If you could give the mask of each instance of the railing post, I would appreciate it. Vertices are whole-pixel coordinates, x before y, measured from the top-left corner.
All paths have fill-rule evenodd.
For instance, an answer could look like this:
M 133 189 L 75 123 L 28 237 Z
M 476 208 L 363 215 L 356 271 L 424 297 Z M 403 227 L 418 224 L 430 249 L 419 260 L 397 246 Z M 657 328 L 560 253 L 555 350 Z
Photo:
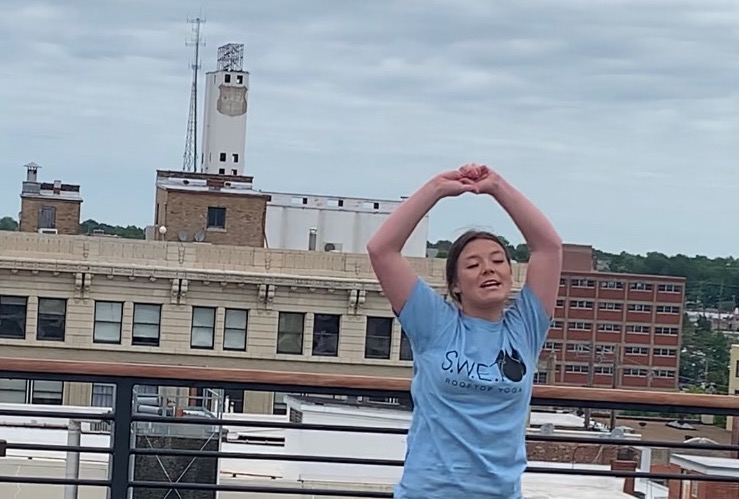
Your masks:
M 80 480 L 80 455 L 79 451 L 67 451 L 65 478 Z M 70 419 L 68 427 L 68 431 L 67 442 L 68 446 L 81 447 L 81 425 L 80 421 Z M 78 499 L 78 485 L 65 485 L 64 499 Z
M 125 499 L 129 497 L 128 486 L 131 475 L 131 433 L 133 402 L 133 393 L 134 381 L 129 378 L 120 378 L 116 383 L 114 416 L 115 416 L 111 437 L 112 449 L 112 455 L 110 473 L 110 488 L 108 494 L 108 499 Z

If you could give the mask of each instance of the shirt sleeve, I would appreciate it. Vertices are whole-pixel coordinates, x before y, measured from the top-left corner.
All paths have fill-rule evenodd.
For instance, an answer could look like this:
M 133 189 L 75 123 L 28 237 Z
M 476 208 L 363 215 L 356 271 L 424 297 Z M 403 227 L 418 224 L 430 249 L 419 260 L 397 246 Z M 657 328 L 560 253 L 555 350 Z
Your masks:
M 398 315 L 398 319 L 410 342 L 414 355 L 419 355 L 440 338 L 447 327 L 458 315 L 458 310 L 456 306 L 448 302 L 437 292 L 421 279 L 418 278 L 414 285 L 410 294 Z
M 538 357 L 539 354 L 547 337 L 552 321 L 552 317 L 548 314 L 539 298 L 531 289 L 527 284 L 525 284 L 514 301 L 514 303 L 507 313 L 507 320 L 511 322 L 512 329 L 519 330 L 527 344 L 533 357 Z

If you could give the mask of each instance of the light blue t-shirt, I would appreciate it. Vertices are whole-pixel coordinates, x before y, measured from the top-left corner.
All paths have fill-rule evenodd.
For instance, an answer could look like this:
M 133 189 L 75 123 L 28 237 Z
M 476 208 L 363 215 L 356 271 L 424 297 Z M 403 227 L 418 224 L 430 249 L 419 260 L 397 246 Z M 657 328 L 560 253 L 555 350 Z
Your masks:
M 458 307 L 448 302 L 419 278 L 398 317 L 410 341 L 414 357 L 414 372 L 411 388 L 414 410 L 408 437 L 403 475 L 395 490 L 395 499 L 518 499 L 522 498 L 520 480 L 527 464 L 525 434 L 534 374 L 539 353 L 545 340 L 551 320 L 540 301 L 528 286 L 524 286 L 511 307 L 506 310 L 501 321 L 493 322 L 463 315 Z

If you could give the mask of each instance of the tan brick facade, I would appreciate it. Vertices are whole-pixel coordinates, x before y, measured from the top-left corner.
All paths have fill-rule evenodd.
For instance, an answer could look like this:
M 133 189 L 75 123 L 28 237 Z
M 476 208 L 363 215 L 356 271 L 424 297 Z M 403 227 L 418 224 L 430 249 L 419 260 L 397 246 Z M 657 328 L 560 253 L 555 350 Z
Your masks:
M 156 226 L 164 226 L 168 229 L 163 239 L 170 241 L 177 241 L 181 230 L 186 232 L 188 241 L 192 242 L 196 233 L 203 231 L 205 235 L 205 242 L 220 245 L 251 246 L 264 247 L 267 203 L 269 196 L 254 194 L 249 195 L 218 192 L 205 192 L 158 188 L 156 194 Z M 208 214 L 209 208 L 225 208 L 225 227 L 208 227 Z
M 41 199 L 37 198 L 23 197 L 21 201 L 20 225 L 19 230 L 23 232 L 37 232 L 39 228 L 39 219 L 42 208 L 47 206 L 54 208 L 56 212 L 55 216 L 56 222 L 55 227 L 59 234 L 70 235 L 79 235 L 80 227 L 81 202 L 73 200 L 53 199 Z
M 392 321 L 387 358 L 367 358 L 366 351 L 368 317 L 394 317 L 372 272 L 366 255 L 282 250 L 217 245 L 15 233 L 0 233 L 0 297 L 21 297 L 27 300 L 24 338 L 0 338 L 3 355 L 16 357 L 136 362 L 293 371 L 403 377 L 411 377 L 411 360 L 400 360 L 401 333 L 398 321 Z M 36 338 L 41 299 L 66 299 L 64 341 L 51 341 Z M 331 314 L 339 317 L 338 346 L 335 356 L 313 355 L 313 332 L 316 314 Z M 134 342 L 135 304 L 152 304 L 160 306 L 158 345 L 144 345 Z M 280 313 L 303 312 L 301 353 L 277 353 Z M 120 303 L 119 341 L 104 343 L 95 340 L 96 302 Z M 197 348 L 192 347 L 193 307 L 214 308 L 213 347 Z M 245 350 L 231 350 L 224 348 L 226 310 L 246 310 Z M 443 259 L 410 259 L 418 274 L 442 292 L 444 288 L 444 263 Z M 90 388 L 70 387 L 64 396 L 68 403 L 89 404 Z M 271 395 L 258 396 L 251 394 L 246 406 L 260 410 L 272 407 Z M 525 276 L 525 265 L 514 267 L 515 287 L 519 287 Z

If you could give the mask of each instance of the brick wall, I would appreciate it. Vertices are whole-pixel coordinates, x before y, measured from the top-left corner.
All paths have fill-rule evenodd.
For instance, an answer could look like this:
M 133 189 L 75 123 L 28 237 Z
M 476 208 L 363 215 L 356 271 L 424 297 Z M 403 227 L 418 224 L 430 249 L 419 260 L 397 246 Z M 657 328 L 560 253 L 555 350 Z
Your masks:
M 527 442 L 527 456 L 530 461 L 540 461 L 566 463 L 595 464 L 610 465 L 612 461 L 616 459 L 617 451 L 618 447 L 613 445 L 600 445 L 557 442 Z
M 691 499 L 739 499 L 739 483 L 726 483 L 697 481 L 693 482 L 674 480 L 670 480 L 668 483 L 669 492 L 668 499 L 682 499 L 687 496 Z M 680 466 L 673 464 L 668 465 L 657 465 L 651 467 L 651 471 L 655 473 L 680 473 L 685 471 L 687 477 L 693 476 L 702 474 L 687 470 L 683 470 Z M 697 496 L 692 494 L 693 490 L 697 492 Z
M 75 235 L 79 234 L 79 230 L 81 206 L 81 201 L 75 201 L 56 199 L 48 199 L 22 198 L 21 205 L 20 225 L 19 230 L 25 232 L 37 232 L 40 213 L 42 206 L 52 206 L 56 208 L 56 228 L 59 234 L 68 235 Z
M 184 230 L 188 233 L 188 241 L 192 241 L 195 234 L 202 230 L 206 233 L 205 243 L 228 245 L 264 247 L 266 215 L 268 196 L 258 195 L 239 195 L 216 192 L 196 192 L 158 189 L 156 197 L 157 211 L 157 224 L 166 226 L 167 232 L 164 239 L 177 242 L 179 233 Z M 225 229 L 207 229 L 208 207 L 226 208 Z

